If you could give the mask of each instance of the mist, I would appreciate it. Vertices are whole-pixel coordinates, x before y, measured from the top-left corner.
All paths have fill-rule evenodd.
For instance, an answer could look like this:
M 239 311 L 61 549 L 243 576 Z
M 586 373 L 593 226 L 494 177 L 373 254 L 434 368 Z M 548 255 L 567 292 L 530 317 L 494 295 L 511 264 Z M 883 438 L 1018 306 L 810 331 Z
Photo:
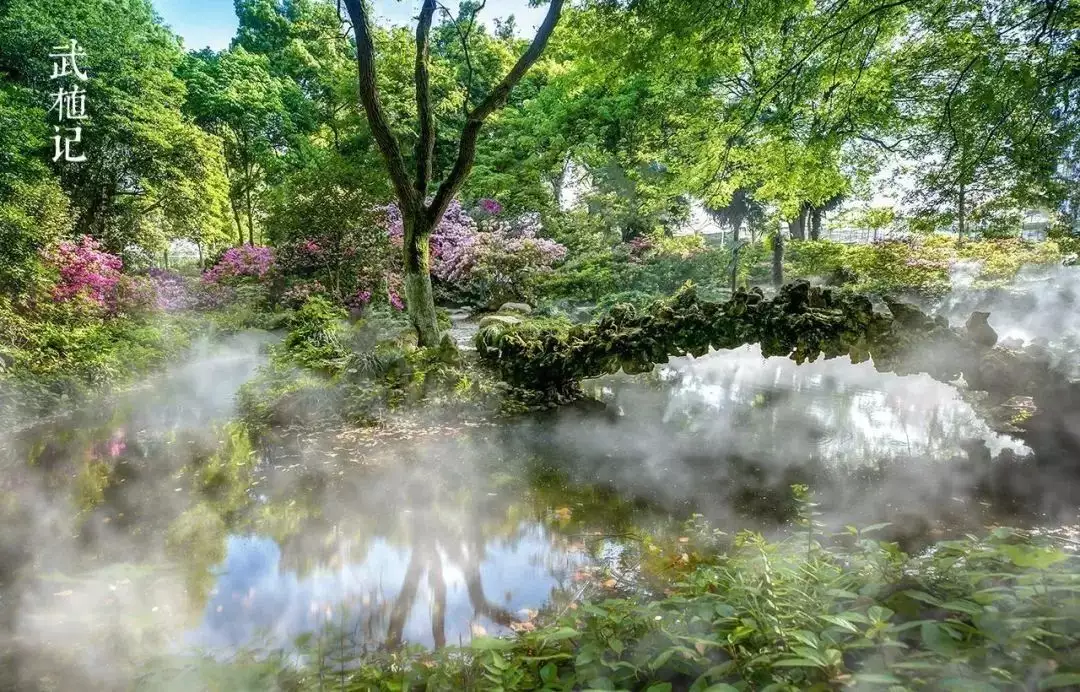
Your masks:
M 617 537 L 643 530 L 676 531 L 695 512 L 729 535 L 747 527 L 780 534 L 791 520 L 791 483 L 810 484 L 829 528 L 889 521 L 894 537 L 911 545 L 996 522 L 1054 526 L 1076 524 L 1076 480 L 1059 467 L 1045 467 L 1021 441 L 995 431 L 972 405 L 972 394 L 924 375 L 898 376 L 840 358 L 801 365 L 782 358 L 763 358 L 757 346 L 676 359 L 645 376 L 614 375 L 586 383 L 607 410 L 574 407 L 494 425 L 430 425 L 434 432 L 383 439 L 352 430 L 308 433 L 275 449 L 254 448 L 251 471 L 232 470 L 208 490 L 201 469 L 227 442 L 237 389 L 267 361 L 272 336 L 247 332 L 217 343 L 199 342 L 186 360 L 130 390 L 30 429 L 7 432 L 0 440 L 5 531 L 0 541 L 0 624 L 8 683 L 32 689 L 49 679 L 96 689 L 125 689 L 147 662 L 193 650 L 211 650 L 220 659 L 247 648 L 290 649 L 299 635 L 329 626 L 346 627 L 357 651 L 403 640 L 430 646 L 459 643 L 481 633 L 507 633 L 577 590 L 583 574 L 633 572 L 634 543 Z M 973 310 L 986 310 L 1001 339 L 1043 340 L 1068 365 L 1080 325 L 1072 307 L 1080 272 L 1060 267 L 1048 273 L 1024 272 L 1008 287 L 987 291 L 965 281 L 937 308 L 957 325 Z M 404 430 L 422 430 L 425 414 L 413 412 Z

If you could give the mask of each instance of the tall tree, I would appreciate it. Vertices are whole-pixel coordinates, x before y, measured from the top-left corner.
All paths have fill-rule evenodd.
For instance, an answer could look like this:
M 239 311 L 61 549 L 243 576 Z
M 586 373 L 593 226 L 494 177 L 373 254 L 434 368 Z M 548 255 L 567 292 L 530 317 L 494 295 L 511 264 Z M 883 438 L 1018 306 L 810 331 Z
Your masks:
M 413 171 L 411 176 L 399 143 L 383 110 L 376 75 L 376 61 L 371 20 L 365 0 L 344 0 L 356 37 L 359 93 L 374 138 L 385 161 L 403 219 L 404 229 L 403 255 L 407 309 L 421 345 L 432 346 L 438 343 L 440 334 L 437 323 L 429 269 L 429 238 L 448 206 L 467 178 L 474 162 L 479 136 L 487 118 L 505 104 L 515 86 L 541 55 L 560 17 L 563 0 L 552 0 L 547 14 L 531 44 L 501 81 L 473 108 L 466 92 L 467 117 L 459 139 L 457 156 L 452 167 L 429 202 L 428 197 L 432 182 L 435 151 L 435 127 L 430 79 L 430 35 L 437 4 L 435 0 L 424 0 L 416 27 L 414 81 L 419 133 L 413 156 Z
M 178 221 L 176 214 L 195 212 L 214 223 L 225 219 L 226 209 L 219 170 L 203 154 L 213 150 L 211 138 L 182 113 L 186 85 L 173 73 L 184 56 L 178 38 L 162 25 L 148 0 L 83 0 L 75 4 L 56 0 L 15 0 L 0 5 L 0 76 L 33 92 L 36 102 L 47 107 L 54 102 L 58 81 L 51 80 L 53 47 L 75 38 L 86 52 L 81 67 L 90 78 L 79 86 L 85 89 L 86 114 L 77 153 L 87 157 L 82 163 L 58 161 L 51 167 L 71 201 L 76 230 L 98 237 L 116 252 L 135 245 L 158 245 L 170 231 L 159 220 Z M 53 158 L 51 149 L 37 152 L 45 161 Z

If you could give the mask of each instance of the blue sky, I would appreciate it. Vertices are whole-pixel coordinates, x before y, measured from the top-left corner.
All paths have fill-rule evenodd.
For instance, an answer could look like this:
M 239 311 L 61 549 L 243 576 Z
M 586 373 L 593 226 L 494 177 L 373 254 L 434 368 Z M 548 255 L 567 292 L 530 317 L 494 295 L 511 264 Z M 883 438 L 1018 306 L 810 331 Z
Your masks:
M 234 34 L 237 24 L 232 0 L 152 0 L 157 11 L 171 28 L 184 38 L 185 47 L 195 50 L 208 46 L 215 49 L 226 48 Z M 530 8 L 527 0 L 490 0 L 479 18 L 490 26 L 493 18 L 514 14 L 520 31 L 526 35 L 541 22 L 546 7 Z M 420 0 L 373 0 L 376 13 L 381 21 L 396 24 L 408 23 L 418 12 Z M 454 7 L 457 3 L 452 0 L 447 5 Z

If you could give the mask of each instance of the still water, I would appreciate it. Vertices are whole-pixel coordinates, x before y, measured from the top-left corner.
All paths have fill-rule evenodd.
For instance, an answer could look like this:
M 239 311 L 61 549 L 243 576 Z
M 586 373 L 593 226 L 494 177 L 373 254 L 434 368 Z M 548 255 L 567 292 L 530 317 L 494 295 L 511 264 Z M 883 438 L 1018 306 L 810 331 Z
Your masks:
M 675 534 L 694 512 L 729 532 L 750 526 L 772 531 L 790 516 L 790 483 L 808 482 L 818 491 L 830 524 L 888 521 L 917 536 L 992 520 L 1009 509 L 994 493 L 1009 479 L 1036 475 L 1023 445 L 990 431 L 955 389 L 924 377 L 897 377 L 838 360 L 798 366 L 784 359 L 763 359 L 755 347 L 674 362 L 645 377 L 609 376 L 588 385 L 609 406 L 602 413 L 570 410 L 502 425 L 413 425 L 388 438 L 357 431 L 291 431 L 273 446 L 252 444 L 242 429 L 230 424 L 235 393 L 265 359 L 266 336 L 243 335 L 195 350 L 191 361 L 127 394 L 100 401 L 71 416 L 0 436 L 0 510 L 5 527 L 0 543 L 0 635 L 5 656 L 2 683 L 20 689 L 127 688 L 149 660 L 201 649 L 221 658 L 243 649 L 289 649 L 306 633 L 335 627 L 355 650 L 406 643 L 435 647 L 528 626 L 539 611 L 562 609 L 584 589 L 600 583 L 622 587 L 635 578 L 637 534 L 646 531 Z M 1070 495 L 1055 505 L 1053 521 L 1076 520 Z M 1032 492 L 1058 485 L 1051 477 Z

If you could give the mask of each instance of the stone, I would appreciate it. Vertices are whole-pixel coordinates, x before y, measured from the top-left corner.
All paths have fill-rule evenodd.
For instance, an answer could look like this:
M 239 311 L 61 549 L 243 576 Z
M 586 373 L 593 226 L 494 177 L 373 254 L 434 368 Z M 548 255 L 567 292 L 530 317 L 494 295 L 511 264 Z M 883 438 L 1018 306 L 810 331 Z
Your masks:
M 479 323 L 479 328 L 484 329 L 491 326 L 513 326 L 522 323 L 519 318 L 509 315 L 488 315 L 481 319 Z
M 526 303 L 514 302 L 506 302 L 500 306 L 497 312 L 502 313 L 513 313 L 527 315 L 532 313 L 532 307 Z
M 989 348 L 993 347 L 997 343 L 998 337 L 996 331 L 988 324 L 989 312 L 983 312 L 977 311 L 972 313 L 965 325 L 965 329 L 968 336 L 971 340 L 980 345 Z

